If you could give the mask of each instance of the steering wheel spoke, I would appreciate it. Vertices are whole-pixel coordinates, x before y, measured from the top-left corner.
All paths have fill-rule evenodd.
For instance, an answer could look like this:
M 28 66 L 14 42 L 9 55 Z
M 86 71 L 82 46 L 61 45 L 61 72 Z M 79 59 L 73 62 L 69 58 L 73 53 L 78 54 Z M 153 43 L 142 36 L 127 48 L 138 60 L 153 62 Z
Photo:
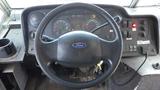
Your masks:
M 104 58 L 111 59 L 111 61 L 114 57 L 118 56 L 121 51 L 121 48 L 119 48 L 121 45 L 119 42 L 118 38 L 117 40 L 111 41 L 107 41 L 101 40 L 102 56 Z
M 56 54 L 57 56 L 57 47 L 58 39 L 56 39 L 49 42 L 46 42 L 42 40 L 40 41 L 39 46 L 41 49 L 41 51 L 40 51 L 43 56 L 45 56 L 45 60 L 50 63 L 51 62 L 56 61 L 57 57 Z

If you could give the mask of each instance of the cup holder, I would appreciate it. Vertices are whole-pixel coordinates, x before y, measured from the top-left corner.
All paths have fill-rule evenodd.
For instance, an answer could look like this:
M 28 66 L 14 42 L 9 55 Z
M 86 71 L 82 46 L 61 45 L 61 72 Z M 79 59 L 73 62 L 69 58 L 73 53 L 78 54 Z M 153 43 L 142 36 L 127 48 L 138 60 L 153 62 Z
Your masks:
M 8 39 L 4 38 L 5 39 L 0 39 L 0 58 L 8 58 L 16 54 L 17 51 L 15 46 L 14 46 L 13 42 Z

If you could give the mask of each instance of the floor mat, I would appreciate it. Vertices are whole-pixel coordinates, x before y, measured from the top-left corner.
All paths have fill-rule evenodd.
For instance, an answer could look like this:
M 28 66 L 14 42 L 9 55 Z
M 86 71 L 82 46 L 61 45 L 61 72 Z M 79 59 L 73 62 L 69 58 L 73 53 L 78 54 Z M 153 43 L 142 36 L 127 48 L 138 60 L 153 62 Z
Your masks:
M 57 84 L 46 78 L 44 79 L 43 79 L 41 83 L 40 82 L 38 86 L 37 84 L 38 88 L 37 86 L 35 90 L 107 90 L 103 88 L 92 87 L 94 88 L 84 89 L 74 89 L 61 86 Z
M 136 76 L 131 82 L 123 86 L 119 86 L 114 83 L 116 82 L 113 82 L 113 78 L 115 79 L 117 83 L 122 83 L 130 78 L 135 72 L 134 70 L 128 67 L 126 69 L 126 65 L 124 64 L 120 64 L 118 68 L 111 78 L 110 79 L 106 81 L 106 85 L 107 83 L 106 87 L 103 87 L 99 88 L 95 87 L 87 89 L 80 89 L 83 90 L 134 90 L 134 89 L 138 84 L 138 83 L 140 80 L 140 76 L 138 73 Z M 58 85 L 50 80 L 46 77 L 39 74 L 38 75 L 34 75 L 28 76 L 31 78 L 28 81 L 27 89 L 25 90 L 77 90 L 79 89 L 74 89 L 63 87 L 59 85 Z
M 136 90 L 160 90 L 160 75 L 145 75 L 147 76 L 143 76 L 141 79 L 141 81 L 140 81 L 138 86 Z
M 28 81 L 28 83 L 26 87 L 26 90 L 107 90 L 107 88 L 105 87 L 94 87 L 86 89 L 74 89 L 61 86 L 48 79 L 47 77 L 43 76 L 32 76 Z
M 135 75 L 135 71 L 133 69 L 122 63 L 121 63 L 114 74 L 112 76 L 110 80 L 109 78 L 108 85 L 108 90 L 134 90 L 135 88 L 138 84 L 140 80 L 141 77 L 137 72 L 134 78 L 128 83 L 124 85 L 120 85 L 122 84 L 129 80 L 133 75 L 134 73 Z

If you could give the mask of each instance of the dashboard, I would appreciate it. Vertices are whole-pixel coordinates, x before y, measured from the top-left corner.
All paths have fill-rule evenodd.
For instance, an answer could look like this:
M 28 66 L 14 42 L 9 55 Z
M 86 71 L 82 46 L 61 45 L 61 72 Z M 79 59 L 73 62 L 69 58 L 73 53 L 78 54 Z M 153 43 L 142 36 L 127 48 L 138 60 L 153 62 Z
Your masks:
M 129 56 L 139 56 L 148 52 L 149 55 L 157 55 L 159 51 L 158 42 L 158 35 L 157 31 L 158 31 L 157 19 L 153 16 L 148 15 L 144 16 L 130 16 L 123 7 L 108 5 L 98 5 L 108 12 L 115 20 L 117 23 L 121 31 L 123 38 L 123 44 L 124 42 L 123 49 L 123 55 L 124 57 Z M 97 14 L 90 10 L 86 10 L 82 8 L 78 8 L 74 9 L 66 10 L 65 11 L 58 14 L 48 23 L 44 31 L 44 36 L 49 36 L 49 38 L 54 39 L 55 39 L 64 34 L 68 32 L 79 30 L 88 31 L 86 32 L 91 32 L 96 28 L 101 25 L 107 22 L 104 18 L 104 17 Z M 25 42 L 26 49 L 26 53 L 34 55 L 35 53 L 34 48 L 34 44 L 35 34 L 38 27 L 38 26 L 46 15 L 52 10 L 58 6 L 59 5 L 54 5 L 50 6 L 42 6 L 32 7 L 25 10 L 22 15 L 22 25 Z M 111 25 L 107 25 L 100 30 L 97 30 L 93 33 L 97 35 L 101 38 L 108 41 L 111 41 L 115 39 L 115 33 Z
M 143 7 L 131 8 L 112 5 L 97 5 L 102 8 L 110 14 L 117 23 L 122 35 L 123 41 L 123 51 L 121 61 L 122 62 L 130 67 L 135 70 L 144 64 L 143 67 L 137 72 L 142 75 L 160 74 L 159 69 L 158 71 L 157 64 L 159 67 L 160 59 L 159 51 L 160 49 L 160 31 L 159 33 L 160 27 L 160 15 L 159 10 L 160 12 L 160 7 L 152 6 L 154 7 Z M 36 56 L 35 49 L 35 38 L 38 27 L 43 19 L 48 14 L 53 10 L 60 5 L 50 5 L 45 6 L 37 6 L 24 9 L 13 9 L 10 16 L 10 20 L 8 24 L 7 30 L 5 30 L 5 33 L 1 32 L 0 37 L 9 39 L 14 45 L 17 53 L 12 53 L 15 55 L 10 55 L 6 58 L 0 58 L 0 62 L 2 65 L 2 70 L 4 69 L 8 70 L 8 66 L 16 66 L 16 68 L 20 66 L 30 71 L 35 72 L 37 69 L 39 73 L 39 66 L 36 61 L 35 54 Z M 81 8 L 70 8 L 72 9 L 67 9 L 53 17 L 47 24 L 44 30 L 42 37 L 43 40 L 46 41 L 52 40 L 58 38 L 62 35 L 69 32 L 76 31 L 84 31 L 91 32 L 95 34 L 101 38 L 102 40 L 112 41 L 117 38 L 115 32 L 109 23 L 100 30 L 94 30 L 103 24 L 108 22 L 104 17 L 99 14 L 94 12 L 95 11 L 88 10 Z M 149 56 L 148 58 L 144 60 L 144 56 L 147 52 Z M 26 79 L 27 81 L 27 75 L 25 72 Z M 142 63 L 146 60 L 147 60 L 145 63 Z M 115 56 L 112 52 L 111 54 Z M 20 81 L 25 81 L 24 79 Z M 4 41 L 1 42 L 4 43 Z M 92 50 L 95 51 L 97 50 Z

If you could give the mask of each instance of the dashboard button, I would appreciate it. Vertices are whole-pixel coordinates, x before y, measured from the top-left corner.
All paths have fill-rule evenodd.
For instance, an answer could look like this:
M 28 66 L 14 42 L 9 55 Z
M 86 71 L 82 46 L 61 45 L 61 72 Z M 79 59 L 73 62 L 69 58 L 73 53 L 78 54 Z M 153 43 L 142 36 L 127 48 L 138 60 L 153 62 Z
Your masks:
M 141 32 L 140 35 L 140 37 L 145 38 L 146 37 L 146 33 L 145 32 Z
M 123 38 L 127 38 L 127 31 L 122 31 Z
M 131 44 L 129 47 L 129 51 L 132 52 L 133 50 L 133 46 Z
M 144 26 L 141 26 L 140 29 L 141 31 L 145 31 L 145 30 Z
M 137 46 L 135 45 L 133 45 L 133 51 L 137 51 Z
M 122 23 L 122 27 L 125 28 L 129 27 L 128 26 L 128 21 L 126 20 L 125 19 Z
M 127 38 L 131 38 L 131 32 L 129 30 L 127 33 Z
M 144 25 L 144 20 L 142 20 L 141 19 L 140 24 Z
M 33 32 L 30 32 L 30 35 L 31 39 L 35 39 L 35 31 L 31 31 Z

